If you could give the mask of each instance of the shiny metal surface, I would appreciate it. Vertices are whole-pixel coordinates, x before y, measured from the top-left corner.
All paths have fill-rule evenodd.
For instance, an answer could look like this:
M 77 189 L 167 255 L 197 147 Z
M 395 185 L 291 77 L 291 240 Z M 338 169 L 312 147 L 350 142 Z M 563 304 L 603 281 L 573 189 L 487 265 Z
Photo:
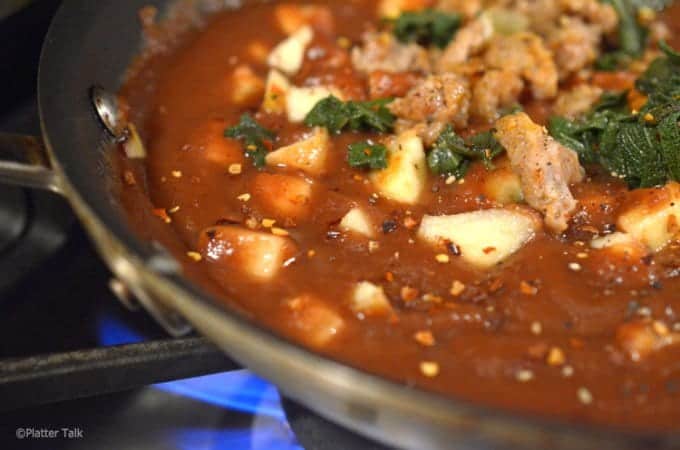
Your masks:
M 121 120 L 119 111 L 118 102 L 116 95 L 106 90 L 100 86 L 95 85 L 90 88 L 90 93 L 93 105 L 98 117 L 105 128 L 115 139 L 124 139 L 125 125 Z
M 47 190 L 57 193 L 61 193 L 60 179 L 49 167 L 45 150 L 39 137 L 0 133 L 0 183 Z

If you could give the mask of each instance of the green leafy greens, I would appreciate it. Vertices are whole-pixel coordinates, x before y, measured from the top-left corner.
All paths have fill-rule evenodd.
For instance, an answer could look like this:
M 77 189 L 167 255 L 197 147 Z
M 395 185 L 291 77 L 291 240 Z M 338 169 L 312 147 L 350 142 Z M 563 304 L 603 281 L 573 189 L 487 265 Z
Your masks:
M 447 13 L 430 9 L 417 12 L 404 12 L 395 20 L 393 31 L 394 35 L 402 42 L 416 42 L 422 45 L 434 45 L 440 48 L 446 47 L 453 37 L 461 24 L 461 15 L 453 13 Z
M 428 154 L 428 165 L 431 171 L 438 175 L 454 176 L 458 178 L 464 177 L 472 160 L 481 160 L 487 168 L 492 168 L 492 160 L 505 150 L 490 131 L 477 134 L 465 139 L 456 134 L 452 126 L 448 124 Z
M 251 158 L 254 166 L 260 168 L 265 166 L 265 158 L 269 149 L 271 148 L 271 144 L 275 138 L 275 134 L 271 131 L 264 128 L 260 125 L 248 114 L 243 114 L 238 125 L 226 129 L 224 133 L 226 137 L 237 139 L 244 143 L 246 155 Z
M 384 169 L 387 167 L 387 162 L 388 156 L 386 146 L 379 144 L 375 144 L 366 141 L 350 144 L 348 148 L 349 149 L 348 162 L 351 167 L 359 168 Z
M 382 99 L 365 102 L 356 102 L 352 101 L 344 102 L 332 95 L 318 102 L 305 118 L 305 125 L 310 126 L 319 126 L 327 128 L 330 132 L 338 133 L 344 130 L 372 130 L 382 132 L 388 132 L 392 130 L 396 117 L 385 107 L 392 99 Z
M 640 22 L 641 11 L 647 10 L 652 11 L 660 11 L 669 5 L 674 0 L 602 0 L 606 3 L 609 3 L 616 10 L 619 20 L 618 41 L 616 49 L 601 56 L 596 63 L 596 68 L 603 70 L 616 70 L 629 64 L 633 59 L 641 56 L 646 46 L 649 33 L 647 27 Z
M 583 118 L 573 121 L 560 117 L 552 117 L 548 126 L 550 134 L 563 144 L 575 150 L 584 164 L 599 164 L 611 173 L 626 180 L 631 188 L 650 187 L 663 184 L 669 180 L 680 180 L 680 130 L 678 124 L 680 117 L 680 55 L 662 42 L 660 47 L 666 55 L 655 60 L 636 82 L 636 88 L 647 96 L 647 102 L 639 112 L 632 112 L 627 108 L 626 93 L 604 95 L 598 104 Z

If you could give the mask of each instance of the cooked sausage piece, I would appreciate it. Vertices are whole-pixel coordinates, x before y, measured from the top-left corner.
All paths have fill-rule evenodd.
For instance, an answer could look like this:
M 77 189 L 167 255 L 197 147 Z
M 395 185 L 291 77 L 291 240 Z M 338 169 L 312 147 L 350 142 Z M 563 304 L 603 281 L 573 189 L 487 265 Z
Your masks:
M 493 35 L 493 26 L 490 20 L 486 16 L 482 16 L 470 22 L 458 31 L 453 39 L 436 62 L 436 71 L 440 73 L 447 72 L 455 72 L 462 64 L 467 62 L 470 56 L 474 55 L 481 51 Z
M 587 112 L 600 98 L 603 92 L 601 88 L 597 86 L 585 84 L 579 84 L 570 90 L 561 92 L 558 96 L 553 107 L 553 114 L 573 119 L 577 118 Z
M 599 54 L 599 50 L 601 37 L 601 33 L 598 27 L 586 24 L 578 18 L 564 19 L 562 25 L 555 29 L 548 37 L 547 41 L 550 48 L 555 56 L 555 62 L 558 68 L 561 80 L 567 78 L 570 74 L 575 73 L 593 63 Z
M 377 71 L 396 72 L 430 72 L 430 63 L 428 53 L 424 48 L 416 44 L 403 44 L 397 41 L 395 37 L 388 33 L 371 32 L 363 34 L 363 46 L 354 48 L 351 55 L 354 68 L 363 73 L 369 73 Z
M 520 95 L 524 86 L 524 82 L 516 73 L 505 70 L 489 70 L 475 83 L 472 96 L 472 115 L 485 121 L 491 123 L 499 117 L 502 109 L 512 106 L 517 103 Z
M 498 36 L 493 39 L 484 55 L 484 60 L 488 68 L 493 68 L 505 70 L 519 74 L 529 83 L 534 99 L 551 99 L 557 94 L 558 84 L 558 74 L 552 54 L 545 46 L 542 39 L 534 33 L 524 32 L 506 36 Z
M 466 78 L 452 73 L 429 76 L 411 89 L 405 97 L 396 100 L 390 104 L 390 109 L 397 117 L 416 123 L 452 123 L 457 127 L 463 127 L 468 123 L 471 95 L 469 82 Z
M 569 220 L 577 205 L 568 185 L 582 181 L 585 173 L 579 163 L 577 153 L 563 146 L 549 136 L 546 130 L 532 121 L 527 114 L 520 112 L 502 118 L 496 122 L 496 136 L 508 152 L 513 170 L 519 175 L 525 199 L 529 205 L 545 214 L 546 226 L 557 233 L 567 230 Z

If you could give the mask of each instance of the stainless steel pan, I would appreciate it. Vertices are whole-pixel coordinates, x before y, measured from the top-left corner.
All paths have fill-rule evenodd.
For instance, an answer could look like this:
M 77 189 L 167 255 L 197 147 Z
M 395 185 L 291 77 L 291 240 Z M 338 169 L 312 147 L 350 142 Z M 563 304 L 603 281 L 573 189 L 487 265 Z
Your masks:
M 42 128 L 42 140 L 3 136 L 0 143 L 5 159 L 0 165 L 0 178 L 6 182 L 50 190 L 66 197 L 112 271 L 127 285 L 154 316 L 173 334 L 186 332 L 189 323 L 219 346 L 234 359 L 277 384 L 285 394 L 332 420 L 382 442 L 405 448 L 476 448 L 627 449 L 680 447 L 680 434 L 641 435 L 616 430 L 561 423 L 494 410 L 438 396 L 387 381 L 317 355 L 264 330 L 204 293 L 184 278 L 171 258 L 153 243 L 141 240 L 131 232 L 107 182 L 113 175 L 106 162 L 111 140 L 95 116 L 89 93 L 91 85 L 101 85 L 113 92 L 117 91 L 127 66 L 141 45 L 141 33 L 136 14 L 140 7 L 152 4 L 163 10 L 170 2 L 158 0 L 65 0 L 54 20 L 44 45 L 40 66 L 38 97 Z

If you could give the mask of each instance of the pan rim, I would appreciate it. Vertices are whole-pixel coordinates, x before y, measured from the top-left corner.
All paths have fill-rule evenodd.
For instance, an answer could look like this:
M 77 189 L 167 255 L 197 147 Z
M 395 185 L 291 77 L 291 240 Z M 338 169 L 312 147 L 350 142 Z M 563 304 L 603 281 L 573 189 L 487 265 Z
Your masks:
M 79 3 L 89 3 L 85 0 L 62 2 L 50 26 L 41 55 L 38 78 L 38 105 L 42 134 L 51 163 L 61 181 L 65 194 L 88 233 L 95 242 L 103 256 L 111 265 L 111 258 L 124 258 L 138 270 L 146 290 L 165 296 L 169 293 L 177 299 L 163 298 L 185 316 L 189 308 L 202 309 L 203 313 L 210 312 L 224 322 L 225 327 L 233 328 L 265 346 L 263 353 L 293 355 L 300 366 L 314 367 L 319 384 L 324 378 L 338 389 L 359 390 L 370 398 L 389 399 L 392 407 L 399 407 L 404 415 L 416 413 L 423 419 L 436 420 L 443 423 L 460 422 L 460 417 L 469 417 L 479 422 L 489 422 L 487 427 L 511 427 L 517 431 L 540 431 L 543 436 L 567 436 L 577 434 L 585 440 L 595 439 L 600 443 L 607 442 L 618 443 L 629 441 L 633 444 L 650 441 L 680 445 L 680 431 L 656 432 L 629 430 L 611 426 L 576 423 L 561 419 L 549 418 L 485 405 L 454 397 L 439 395 L 419 388 L 415 389 L 321 355 L 276 334 L 272 331 L 242 316 L 183 277 L 157 274 L 143 264 L 149 255 L 146 246 L 132 232 L 107 221 L 106 206 L 94 201 L 92 194 L 82 187 L 82 182 L 69 175 L 65 146 L 60 146 L 46 118 L 51 113 L 44 101 L 44 91 L 50 88 L 51 68 L 44 63 L 53 46 L 69 46 L 59 37 L 64 18 L 78 13 Z M 365 385 L 380 391 L 381 397 L 366 390 Z M 306 405 L 323 415 L 314 405 Z M 90 86 L 83 86 L 84 92 Z

